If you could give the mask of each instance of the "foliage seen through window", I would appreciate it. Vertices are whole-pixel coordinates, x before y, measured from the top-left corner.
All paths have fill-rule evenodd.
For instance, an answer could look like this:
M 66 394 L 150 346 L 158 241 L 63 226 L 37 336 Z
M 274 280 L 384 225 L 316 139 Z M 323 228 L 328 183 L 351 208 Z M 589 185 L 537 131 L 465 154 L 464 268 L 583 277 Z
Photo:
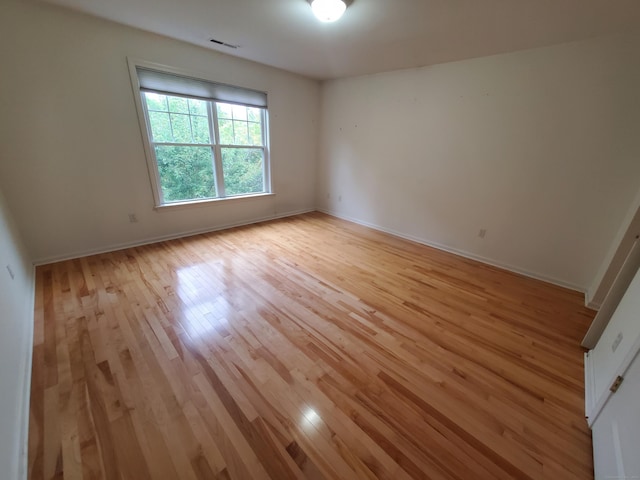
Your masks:
M 150 135 L 157 163 L 162 199 L 166 203 L 260 193 L 265 191 L 265 148 L 263 111 L 259 108 L 147 92 L 143 92 L 146 103 Z

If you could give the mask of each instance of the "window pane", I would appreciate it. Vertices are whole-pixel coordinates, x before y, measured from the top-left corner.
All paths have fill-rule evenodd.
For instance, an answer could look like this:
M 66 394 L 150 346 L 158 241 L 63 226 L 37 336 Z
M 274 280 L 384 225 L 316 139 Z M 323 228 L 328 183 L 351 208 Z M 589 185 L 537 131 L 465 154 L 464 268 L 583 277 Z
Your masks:
M 163 95 L 146 92 L 145 96 L 149 112 L 150 127 L 153 141 L 157 143 L 211 143 L 207 106 L 208 101 Z M 159 108 L 170 113 L 158 112 Z
M 248 136 L 248 131 L 247 122 L 241 121 L 237 121 L 233 120 L 234 134 L 234 145 L 249 145 Z
M 227 196 L 239 195 L 243 194 L 264 192 L 263 149 L 242 148 L 222 148 L 222 162 L 223 166 L 225 191 Z
M 217 111 L 218 118 L 222 118 L 231 119 L 232 117 L 232 108 L 233 106 L 229 104 L 220 103 L 216 103 Z
M 248 120 L 250 121 L 257 122 L 261 122 L 261 110 L 257 108 L 247 108 L 248 116 Z
M 155 146 L 155 149 L 162 190 L 165 202 L 172 202 L 216 197 L 213 167 L 212 151 L 210 147 Z
M 190 122 L 188 115 L 175 114 L 171 114 L 171 121 L 172 125 L 174 142 L 181 143 L 192 143 L 192 138 Z
M 210 133 L 208 119 L 207 117 L 193 116 L 191 118 L 192 125 L 193 139 L 193 143 L 210 143 Z
M 249 135 L 250 145 L 258 145 L 262 146 L 263 142 L 261 124 L 257 123 L 249 123 Z
M 158 142 L 171 142 L 173 138 L 172 135 L 170 122 L 168 113 L 154 112 L 150 111 L 149 114 L 150 124 L 152 132 L 153 141 Z
M 207 116 L 207 102 L 202 100 L 188 99 L 189 106 L 189 110 L 192 115 L 198 115 Z
M 167 96 L 148 92 L 144 93 L 147 104 L 148 110 L 163 111 L 167 111 L 167 102 L 166 97 Z
M 233 115 L 233 119 L 236 120 L 247 120 L 247 107 L 242 106 L 238 105 L 233 105 L 232 107 Z
M 178 97 L 174 97 L 168 96 L 169 110 L 173 113 L 183 113 L 188 114 L 189 112 L 188 106 L 188 102 L 186 98 Z
M 234 139 L 233 122 L 230 120 L 220 120 L 220 118 L 218 122 L 219 126 L 220 144 L 234 144 Z

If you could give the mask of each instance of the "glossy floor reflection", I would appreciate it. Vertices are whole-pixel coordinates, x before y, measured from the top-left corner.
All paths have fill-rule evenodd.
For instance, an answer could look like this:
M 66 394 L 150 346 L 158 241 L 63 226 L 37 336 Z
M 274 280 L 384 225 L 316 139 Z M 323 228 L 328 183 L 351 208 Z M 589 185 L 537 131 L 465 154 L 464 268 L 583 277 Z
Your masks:
M 308 215 L 38 267 L 28 475 L 33 479 L 302 479 L 584 479 L 592 477 L 590 434 L 583 417 L 582 337 L 593 317 L 578 294 L 319 214 Z

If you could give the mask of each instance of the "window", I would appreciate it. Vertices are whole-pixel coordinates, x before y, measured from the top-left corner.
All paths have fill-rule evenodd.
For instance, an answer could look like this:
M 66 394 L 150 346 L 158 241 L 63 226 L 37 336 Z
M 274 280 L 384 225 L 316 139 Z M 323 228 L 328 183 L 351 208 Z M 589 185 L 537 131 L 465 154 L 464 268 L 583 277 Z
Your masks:
M 149 161 L 157 204 L 164 205 L 269 193 L 269 168 L 268 155 L 266 94 L 163 72 L 136 68 L 145 123 L 149 142 Z

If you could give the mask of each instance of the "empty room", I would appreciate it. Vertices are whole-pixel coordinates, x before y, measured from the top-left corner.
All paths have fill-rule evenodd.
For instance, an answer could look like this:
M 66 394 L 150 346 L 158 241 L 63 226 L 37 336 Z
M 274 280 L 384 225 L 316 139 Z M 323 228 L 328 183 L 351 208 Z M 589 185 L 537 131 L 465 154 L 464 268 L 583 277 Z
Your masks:
M 640 96 L 640 5 L 637 0 L 452 1 L 316 0 L 2 0 L 0 7 L 0 473 L 1 480 L 100 479 L 275 479 L 460 479 L 576 480 L 640 478 Z

